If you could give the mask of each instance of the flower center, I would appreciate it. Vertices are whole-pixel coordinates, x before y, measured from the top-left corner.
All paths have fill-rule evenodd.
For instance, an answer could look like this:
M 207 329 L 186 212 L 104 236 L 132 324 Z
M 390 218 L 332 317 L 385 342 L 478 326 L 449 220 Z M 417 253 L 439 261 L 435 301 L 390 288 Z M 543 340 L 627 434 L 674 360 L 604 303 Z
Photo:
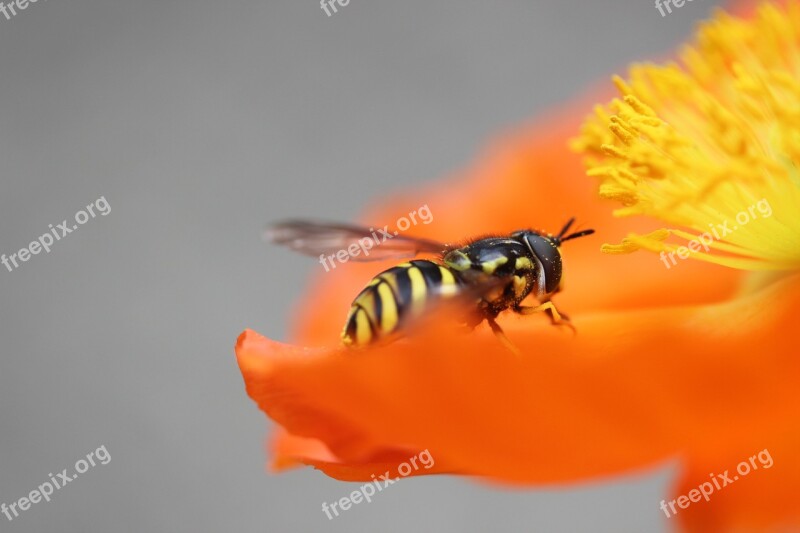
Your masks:
M 572 147 L 587 156 L 588 175 L 599 178 L 599 196 L 619 201 L 624 206 L 614 211 L 615 216 L 647 215 L 671 225 L 646 235 L 631 234 L 619 244 L 602 246 L 606 253 L 628 253 L 641 249 L 658 252 L 685 252 L 691 257 L 734 268 L 753 270 L 795 270 L 800 268 L 800 81 L 800 4 L 791 0 L 785 9 L 764 3 L 753 20 L 747 22 L 722 13 L 700 28 L 695 46 L 685 48 L 681 54 L 683 65 L 634 65 L 627 80 L 613 79 L 622 96 L 604 107 L 598 106 Z

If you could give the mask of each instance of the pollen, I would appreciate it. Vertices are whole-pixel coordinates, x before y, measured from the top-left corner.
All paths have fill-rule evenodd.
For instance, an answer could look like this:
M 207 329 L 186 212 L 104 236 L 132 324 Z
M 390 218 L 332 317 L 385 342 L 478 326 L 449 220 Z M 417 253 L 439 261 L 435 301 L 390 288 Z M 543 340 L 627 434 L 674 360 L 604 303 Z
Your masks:
M 602 249 L 606 253 L 629 253 L 642 249 L 658 253 L 686 250 L 690 257 L 738 269 L 753 270 L 797 270 L 800 266 L 800 0 L 788 0 L 785 5 L 761 4 L 755 17 L 745 22 L 720 11 L 700 27 L 694 43 L 681 50 L 680 63 L 633 65 L 627 79 L 613 78 L 620 95 L 607 105 L 597 106 L 571 147 L 585 156 L 589 175 L 599 180 L 599 196 L 620 203 L 615 216 L 646 216 L 660 220 L 665 227 L 644 235 L 630 234 L 619 244 L 605 244 Z

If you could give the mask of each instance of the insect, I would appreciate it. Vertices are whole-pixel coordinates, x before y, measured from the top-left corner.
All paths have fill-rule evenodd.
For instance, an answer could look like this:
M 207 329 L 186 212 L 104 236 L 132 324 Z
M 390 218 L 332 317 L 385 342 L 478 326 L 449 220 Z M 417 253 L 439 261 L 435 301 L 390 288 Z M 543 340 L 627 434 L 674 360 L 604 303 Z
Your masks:
M 561 247 L 562 242 L 592 234 L 595 230 L 589 229 L 567 234 L 574 221 L 572 217 L 557 235 L 533 230 L 520 230 L 507 235 L 479 237 L 457 246 L 425 239 L 402 236 L 395 236 L 372 249 L 370 255 L 349 257 L 354 261 L 371 261 L 392 258 L 412 258 L 419 254 L 437 254 L 439 262 L 425 259 L 410 260 L 377 274 L 356 297 L 352 303 L 341 334 L 342 342 L 348 346 L 363 346 L 379 341 L 389 341 L 401 336 L 406 325 L 419 318 L 437 302 L 462 299 L 466 308 L 463 320 L 472 329 L 485 320 L 499 340 L 514 353 L 518 352 L 497 323 L 496 317 L 507 309 L 522 316 L 545 311 L 553 324 L 571 326 L 567 317 L 558 311 L 550 299 L 563 288 Z M 332 255 L 356 244 L 370 233 L 363 227 L 302 221 L 287 221 L 268 227 L 265 238 L 307 255 Z M 522 301 L 532 294 L 540 304 L 533 306 L 523 306 Z

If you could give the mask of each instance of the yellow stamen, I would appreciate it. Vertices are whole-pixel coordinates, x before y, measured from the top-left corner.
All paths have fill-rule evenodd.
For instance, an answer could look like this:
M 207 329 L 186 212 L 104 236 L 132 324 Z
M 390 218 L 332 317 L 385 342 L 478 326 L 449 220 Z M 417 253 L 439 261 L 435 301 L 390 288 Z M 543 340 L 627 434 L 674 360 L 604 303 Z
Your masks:
M 631 234 L 619 244 L 602 246 L 605 253 L 628 253 L 641 249 L 657 252 L 673 252 L 691 246 L 690 257 L 734 268 L 753 270 L 795 270 L 800 268 L 800 1 L 787 0 L 785 7 L 763 3 L 753 20 L 740 20 L 720 11 L 700 28 L 695 46 L 685 48 L 681 55 L 683 65 L 633 65 L 627 81 L 615 76 L 614 82 L 622 96 L 604 107 L 598 106 L 582 128 L 581 136 L 573 142 L 573 148 L 587 156 L 588 175 L 599 178 L 599 196 L 622 203 L 615 216 L 643 215 L 658 218 L 671 226 L 646 235 Z M 688 242 L 667 242 L 671 236 Z

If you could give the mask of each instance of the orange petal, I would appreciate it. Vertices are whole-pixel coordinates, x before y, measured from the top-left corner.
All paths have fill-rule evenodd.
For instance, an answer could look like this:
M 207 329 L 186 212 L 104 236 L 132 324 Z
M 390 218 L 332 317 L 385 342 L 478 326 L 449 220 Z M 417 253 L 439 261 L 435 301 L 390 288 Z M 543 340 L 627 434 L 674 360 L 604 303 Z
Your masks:
M 707 493 L 711 490 L 708 501 L 703 498 L 696 502 L 682 500 L 683 510 L 677 501 L 673 504 L 677 512 L 671 520 L 678 521 L 687 533 L 750 531 L 782 533 L 800 530 L 800 508 L 797 504 L 797 496 L 800 492 L 800 427 L 797 423 L 798 408 L 795 402 L 787 407 L 795 409 L 794 418 L 762 423 L 757 415 L 741 421 L 740 429 L 747 435 L 732 442 L 730 446 L 719 446 L 705 454 L 698 454 L 687 463 L 673 494 L 665 505 L 669 508 L 670 501 L 684 495 L 689 496 L 691 491 L 708 482 L 703 488 Z M 695 492 L 694 499 L 700 498 Z
M 268 415 L 294 435 L 322 440 L 343 465 L 365 465 L 387 451 L 429 449 L 436 461 L 454 471 L 525 483 L 562 482 L 608 475 L 651 465 L 669 456 L 702 457 L 742 444 L 747 452 L 760 445 L 747 432 L 751 424 L 757 424 L 759 434 L 779 435 L 800 410 L 800 391 L 796 385 L 800 363 L 794 350 L 800 335 L 793 321 L 800 309 L 800 276 L 782 280 L 747 298 L 709 306 L 576 316 L 572 318 L 580 333 L 574 338 L 533 317 L 503 322 L 505 330 L 525 354 L 518 359 L 503 350 L 487 330 L 460 337 L 437 337 L 437 328 L 393 345 L 360 353 L 339 349 L 308 350 L 279 344 L 248 330 L 240 337 L 236 351 L 249 394 Z
M 369 480 L 382 475 L 386 478 L 409 477 L 424 475 L 456 473 L 424 454 L 425 461 L 419 461 L 419 455 L 425 451 L 413 450 L 391 450 L 375 453 L 370 461 L 359 463 L 341 463 L 320 440 L 298 437 L 289 433 L 282 428 L 273 440 L 273 449 L 275 460 L 272 465 L 274 470 L 280 470 L 300 464 L 310 465 L 322 471 L 331 477 L 344 481 L 358 481 Z M 408 472 L 403 471 L 401 477 L 400 466 L 404 463 L 409 465 Z

